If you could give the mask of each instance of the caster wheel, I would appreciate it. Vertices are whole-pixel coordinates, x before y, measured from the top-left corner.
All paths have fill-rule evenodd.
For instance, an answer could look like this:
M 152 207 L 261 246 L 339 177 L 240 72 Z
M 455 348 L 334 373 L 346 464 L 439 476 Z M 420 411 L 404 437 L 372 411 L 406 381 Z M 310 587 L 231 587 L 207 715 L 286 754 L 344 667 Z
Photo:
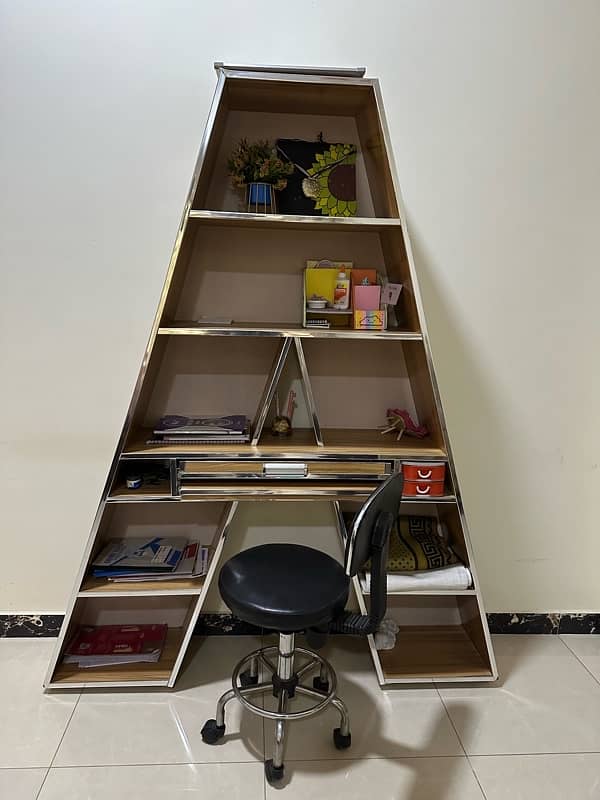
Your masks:
M 203 741 L 208 744 L 215 744 L 225 735 L 225 725 L 218 726 L 215 719 L 208 719 L 201 730 L 201 736 Z
M 321 680 L 320 676 L 318 676 L 313 679 L 313 688 L 319 692 L 328 693 L 329 691 L 329 682 Z
M 344 736 L 341 733 L 340 727 L 333 730 L 333 738 L 336 749 L 341 750 L 349 748 L 351 745 L 351 732 Z
M 265 775 L 268 782 L 271 785 L 279 783 L 284 777 L 284 767 L 283 763 L 280 767 L 274 767 L 272 758 L 265 762 Z
M 239 677 L 241 687 L 243 688 L 259 684 L 258 683 L 258 675 L 252 676 L 249 670 L 246 670 L 240 674 Z

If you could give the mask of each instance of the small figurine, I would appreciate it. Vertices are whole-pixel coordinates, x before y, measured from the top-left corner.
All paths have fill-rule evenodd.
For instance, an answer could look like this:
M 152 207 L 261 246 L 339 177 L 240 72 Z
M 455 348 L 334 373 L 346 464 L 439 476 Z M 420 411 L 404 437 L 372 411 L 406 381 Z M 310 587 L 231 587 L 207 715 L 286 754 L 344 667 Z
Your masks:
M 285 416 L 280 414 L 279 399 L 278 393 L 276 396 L 276 415 L 271 430 L 272 434 L 276 436 L 289 436 L 292 432 L 292 419 L 295 406 L 295 399 L 296 395 L 294 391 L 290 390 L 288 397 L 287 407 Z
M 412 419 L 408 411 L 401 409 L 388 409 L 386 413 L 387 424 L 381 431 L 382 434 L 397 432 L 397 441 L 399 441 L 404 433 L 417 438 L 423 438 L 427 436 L 429 432 L 427 428 L 423 425 L 416 425 Z

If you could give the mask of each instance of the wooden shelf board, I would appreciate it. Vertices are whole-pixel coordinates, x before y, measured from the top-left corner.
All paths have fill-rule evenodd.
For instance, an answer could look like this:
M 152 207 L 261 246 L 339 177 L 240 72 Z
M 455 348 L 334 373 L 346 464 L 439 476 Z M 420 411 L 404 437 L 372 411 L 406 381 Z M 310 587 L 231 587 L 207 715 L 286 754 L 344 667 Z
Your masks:
M 322 329 L 301 327 L 298 323 L 274 323 L 240 322 L 236 321 L 229 325 L 208 325 L 193 321 L 182 320 L 166 323 L 158 329 L 158 335 L 240 336 L 296 337 L 309 338 L 333 338 L 357 340 L 366 340 L 423 341 L 421 332 L 403 330 L 365 331 L 341 328 Z
M 91 576 L 85 576 L 81 588 L 78 594 L 82 597 L 97 596 L 124 596 L 149 594 L 150 595 L 193 595 L 200 594 L 205 581 L 205 577 L 167 581 L 148 581 L 128 583 L 116 583 L 104 578 L 98 578 Z
M 447 455 L 442 448 L 435 446 L 429 438 L 421 439 L 404 437 L 398 442 L 391 436 L 382 434 L 377 430 L 322 429 L 325 447 L 316 445 L 312 429 L 295 429 L 290 437 L 276 437 L 267 432 L 262 435 L 257 447 L 249 444 L 175 445 L 171 443 L 159 444 L 146 444 L 152 433 L 150 429 L 140 429 L 131 437 L 123 452 L 124 458 L 153 457 L 167 458 L 187 456 L 191 458 L 201 456 L 229 458 L 244 457 L 264 457 L 271 456 L 297 458 L 305 456 L 326 456 L 347 455 L 370 456 L 410 460 L 428 459 L 432 458 L 445 459 Z
M 127 501 L 133 502 L 141 500 L 158 499 L 165 500 L 174 499 L 171 494 L 170 482 L 165 480 L 153 485 L 143 485 L 137 489 L 129 489 L 125 483 L 120 483 L 113 487 L 107 500 L 110 502 L 118 501 L 122 502 Z
M 458 590 L 450 589 L 440 590 L 428 590 L 396 591 L 387 591 L 387 596 L 410 596 L 417 597 L 440 596 L 450 596 L 454 597 L 471 596 L 476 596 L 477 594 L 475 589 Z M 370 596 L 370 592 L 360 589 L 364 597 Z
M 164 685 L 169 678 L 179 652 L 184 633 L 184 628 L 172 628 L 168 630 L 166 642 L 160 660 L 156 663 L 144 663 L 117 665 L 95 668 L 81 668 L 76 664 L 59 663 L 52 678 L 50 687 L 66 686 L 70 684 L 79 685 L 84 684 L 121 683 L 152 682 L 156 681 L 158 685 Z
M 448 679 L 462 677 L 476 678 L 493 676 L 490 666 L 486 663 L 462 626 L 452 626 L 400 627 L 394 650 L 380 650 L 379 655 L 385 680 L 420 678 Z
M 442 448 L 435 446 L 429 437 L 421 439 L 404 436 L 399 442 L 390 434 L 382 434 L 378 429 L 347 429 L 325 428 L 321 430 L 325 451 L 333 451 L 345 453 L 352 452 L 364 452 L 407 460 L 423 458 L 446 458 L 446 453 Z
M 308 230 L 349 231 L 363 232 L 368 231 L 374 232 L 395 229 L 401 229 L 401 219 L 394 217 L 340 217 L 293 215 L 285 214 L 261 214 L 241 212 L 209 210 L 205 209 L 198 210 L 194 209 L 189 212 L 189 219 L 214 226 L 245 227 L 260 229 L 293 230 L 302 229 Z

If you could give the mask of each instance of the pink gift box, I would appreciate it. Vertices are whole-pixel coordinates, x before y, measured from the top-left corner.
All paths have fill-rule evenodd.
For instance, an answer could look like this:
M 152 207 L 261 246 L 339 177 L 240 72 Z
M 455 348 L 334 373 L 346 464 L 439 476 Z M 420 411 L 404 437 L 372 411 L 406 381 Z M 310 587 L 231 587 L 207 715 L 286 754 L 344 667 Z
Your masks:
M 379 310 L 380 306 L 381 286 L 377 285 L 359 285 L 354 287 L 353 292 L 353 308 L 356 310 L 369 310 L 367 311 Z

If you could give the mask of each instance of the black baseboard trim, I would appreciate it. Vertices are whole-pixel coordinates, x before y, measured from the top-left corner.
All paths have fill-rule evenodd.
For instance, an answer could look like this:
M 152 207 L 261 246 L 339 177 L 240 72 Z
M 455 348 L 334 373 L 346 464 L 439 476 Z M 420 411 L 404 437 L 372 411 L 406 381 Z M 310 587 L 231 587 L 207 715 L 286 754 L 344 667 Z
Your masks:
M 488 613 L 487 618 L 491 634 L 583 634 L 600 635 L 600 613 Z M 0 638 L 57 637 L 65 615 L 27 615 L 8 614 L 0 616 Z M 205 614 L 200 616 L 194 630 L 194 635 L 261 635 L 261 629 L 242 621 L 231 615 L 225 614 Z

